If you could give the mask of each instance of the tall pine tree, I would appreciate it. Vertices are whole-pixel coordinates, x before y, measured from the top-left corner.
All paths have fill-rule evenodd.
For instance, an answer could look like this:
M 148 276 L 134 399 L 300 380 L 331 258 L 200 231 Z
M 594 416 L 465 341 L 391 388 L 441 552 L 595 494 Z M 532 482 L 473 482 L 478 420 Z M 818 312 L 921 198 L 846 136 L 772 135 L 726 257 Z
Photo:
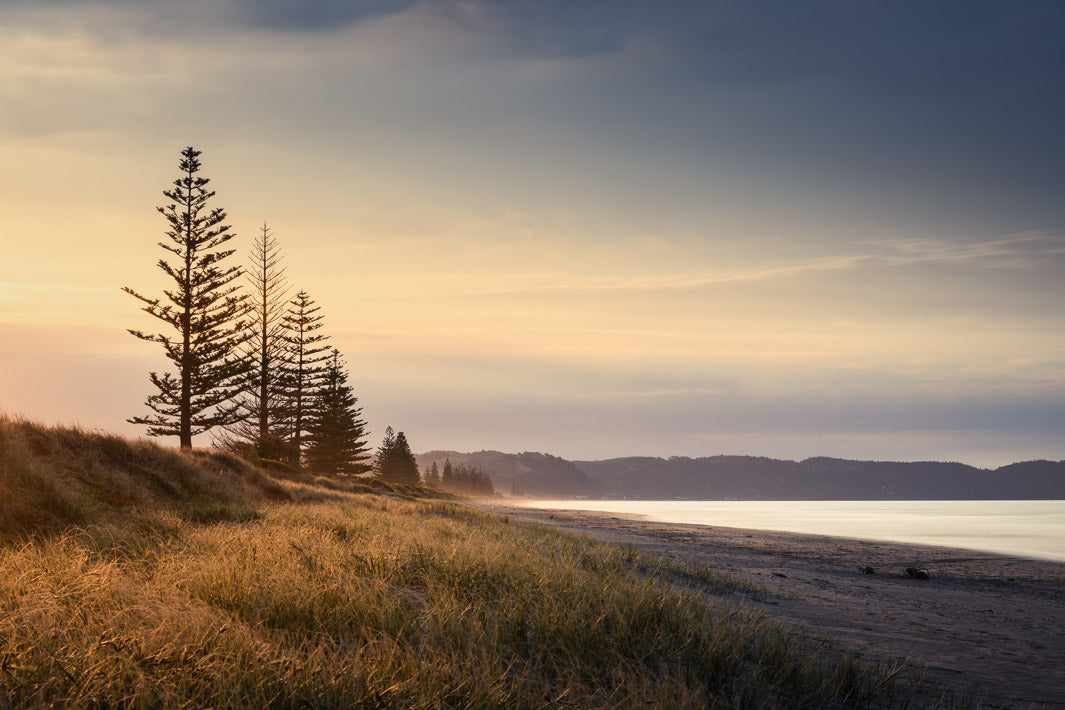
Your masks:
M 155 334 L 132 329 L 128 332 L 141 339 L 161 344 L 176 372 L 150 373 L 148 377 L 157 390 L 145 402 L 154 414 L 129 418 L 130 423 L 146 425 L 149 436 L 178 436 L 181 448 L 190 448 L 194 436 L 240 419 L 240 404 L 233 399 L 242 391 L 249 365 L 242 348 L 247 338 L 246 301 L 236 281 L 242 273 L 239 266 L 224 267 L 222 262 L 234 252 L 220 247 L 235 236 L 226 223 L 224 210 L 207 206 L 216 193 L 207 189 L 209 179 L 196 175 L 200 170 L 199 152 L 190 146 L 181 152 L 179 168 L 182 174 L 164 194 L 171 202 L 158 209 L 168 222 L 167 240 L 158 244 L 176 258 L 171 262 L 161 258 L 156 264 L 174 284 L 158 298 L 145 297 L 127 286 L 122 289 L 144 303 L 142 310 L 166 324 L 166 332 Z
M 286 352 L 281 368 L 281 380 L 285 401 L 285 431 L 292 453 L 292 465 L 300 466 L 305 437 L 311 420 L 310 414 L 315 394 L 323 384 L 327 364 L 331 357 L 330 348 L 324 343 L 329 337 L 318 332 L 323 325 L 323 316 L 319 313 L 320 307 L 302 290 L 288 303 L 288 308 L 282 319 L 283 330 L 282 337 L 286 346 Z
M 259 458 L 289 459 L 283 428 L 286 417 L 285 392 L 283 385 L 284 361 L 287 354 L 285 315 L 285 297 L 289 288 L 277 240 L 264 222 L 252 245 L 249 268 L 244 272 L 250 293 L 250 326 L 246 352 L 252 364 L 247 389 L 241 397 L 244 419 L 227 430 L 237 440 L 224 442 L 238 446 L 249 446 Z
M 360 419 L 362 410 L 357 406 L 357 400 L 347 382 L 347 375 L 338 350 L 334 348 L 324 374 L 324 382 L 317 393 L 308 428 L 306 456 L 307 467 L 318 474 L 330 476 L 360 474 L 370 469 L 364 462 L 369 459 L 366 438 L 365 422 Z

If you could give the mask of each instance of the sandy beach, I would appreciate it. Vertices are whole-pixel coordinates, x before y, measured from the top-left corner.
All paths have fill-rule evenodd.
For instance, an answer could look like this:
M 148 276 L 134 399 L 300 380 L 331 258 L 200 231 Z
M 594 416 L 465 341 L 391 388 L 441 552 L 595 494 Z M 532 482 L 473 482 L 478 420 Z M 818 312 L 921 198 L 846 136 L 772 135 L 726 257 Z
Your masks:
M 801 626 L 866 660 L 894 662 L 905 660 L 926 669 L 926 676 L 950 685 L 954 690 L 974 692 L 992 707 L 1065 707 L 1065 563 L 1027 559 L 941 547 L 895 544 L 811 535 L 653 522 L 607 513 L 526 508 L 492 502 L 482 506 L 513 520 L 540 523 L 624 544 L 662 556 L 704 564 L 750 579 L 771 591 L 766 601 L 744 600 L 744 604 L 764 611 L 767 616 Z M 908 578 L 906 568 L 926 569 L 930 580 Z M 873 568 L 874 574 L 859 573 L 862 567 Z

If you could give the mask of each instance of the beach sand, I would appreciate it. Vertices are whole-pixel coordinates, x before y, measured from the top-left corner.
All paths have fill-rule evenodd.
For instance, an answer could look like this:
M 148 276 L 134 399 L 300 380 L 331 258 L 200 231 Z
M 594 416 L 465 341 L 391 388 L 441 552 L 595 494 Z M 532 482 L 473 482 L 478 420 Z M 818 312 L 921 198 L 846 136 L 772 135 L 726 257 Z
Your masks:
M 610 513 L 537 509 L 491 502 L 481 506 L 512 520 L 539 523 L 634 547 L 660 556 L 702 564 L 757 582 L 771 593 L 764 601 L 745 599 L 743 605 L 762 610 L 769 617 L 796 624 L 867 661 L 908 662 L 925 669 L 925 677 L 979 697 L 991 706 L 1065 708 L 1065 563 L 1020 558 L 941 547 L 876 542 L 802 534 L 652 522 Z M 932 577 L 926 580 L 908 578 L 905 568 L 927 569 Z M 859 567 L 872 567 L 875 574 L 859 574 Z

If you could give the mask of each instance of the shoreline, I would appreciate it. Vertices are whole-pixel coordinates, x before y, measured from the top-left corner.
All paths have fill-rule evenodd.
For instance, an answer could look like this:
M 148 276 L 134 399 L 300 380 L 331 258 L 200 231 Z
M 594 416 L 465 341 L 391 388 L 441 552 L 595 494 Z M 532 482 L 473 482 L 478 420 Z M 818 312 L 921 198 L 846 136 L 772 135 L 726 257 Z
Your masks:
M 958 550 L 1065 563 L 1065 500 L 1016 501 L 1012 500 L 982 501 L 894 500 L 847 501 L 839 500 L 725 501 L 623 500 L 519 499 L 519 505 L 542 509 L 596 511 L 619 517 L 658 522 L 784 532 L 925 547 L 945 547 Z M 1015 521 L 1030 515 L 1035 526 L 1018 525 Z
M 706 565 L 761 584 L 771 593 L 767 600 L 744 599 L 743 605 L 763 611 L 766 616 L 806 628 L 812 635 L 829 639 L 867 662 L 913 663 L 928 676 L 958 691 L 970 691 L 990 703 L 1011 706 L 1065 707 L 1065 563 L 954 548 L 793 533 L 650 521 L 635 515 L 516 506 L 481 500 L 477 506 L 519 522 L 539 523 L 634 547 L 660 556 Z M 929 570 L 931 580 L 910 579 L 905 572 L 906 567 Z M 871 567 L 875 574 L 859 574 L 860 567 Z

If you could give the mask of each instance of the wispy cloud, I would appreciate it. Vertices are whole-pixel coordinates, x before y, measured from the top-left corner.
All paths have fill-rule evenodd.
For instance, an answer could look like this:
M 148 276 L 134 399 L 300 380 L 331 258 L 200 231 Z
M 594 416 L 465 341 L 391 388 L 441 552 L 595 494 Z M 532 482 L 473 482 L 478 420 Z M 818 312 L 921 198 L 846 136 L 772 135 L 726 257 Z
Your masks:
M 869 242 L 865 253 L 814 256 L 791 263 L 747 267 L 707 274 L 642 274 L 626 276 L 602 276 L 556 272 L 512 275 L 493 278 L 491 283 L 476 291 L 474 295 L 496 295 L 526 293 L 614 293 L 627 292 L 638 293 L 694 291 L 731 284 L 791 280 L 818 273 L 851 271 L 859 269 L 891 269 L 928 264 L 986 269 L 1027 269 L 1047 266 L 1048 260 L 1065 256 L 1065 238 L 1037 232 L 1027 232 L 988 241 L 972 243 L 917 239 Z
M 621 390 L 606 393 L 610 396 L 626 399 L 633 398 L 646 398 L 650 399 L 686 397 L 719 397 L 734 390 L 723 387 L 678 387 L 676 388 Z
M 157 27 L 166 20 L 183 19 L 185 24 L 170 28 L 186 32 L 192 25 L 198 29 L 211 25 L 224 28 L 245 27 L 268 29 L 290 32 L 319 32 L 340 29 L 374 18 L 400 13 L 418 4 L 418 0 L 361 0 L 354 2 L 342 0 L 192 0 L 182 3 L 148 2 L 142 0 L 9 0 L 5 3 L 7 11 L 60 11 L 83 19 L 89 15 L 115 11 L 123 14 L 125 21 L 141 22 L 143 28 Z
M 747 268 L 707 275 L 673 274 L 644 274 L 625 277 L 599 276 L 553 272 L 545 273 L 512 275 L 494 279 L 495 283 L 477 290 L 476 295 L 496 295 L 526 293 L 577 292 L 595 293 L 628 292 L 675 292 L 699 290 L 725 284 L 774 280 L 798 276 L 806 273 L 847 270 L 869 261 L 871 256 L 845 256 L 819 257 L 794 264 Z
M 970 243 L 920 239 L 886 241 L 873 243 L 886 249 L 890 253 L 875 258 L 883 263 L 893 266 L 901 266 L 920 263 L 969 264 L 985 268 L 1028 268 L 1044 265 L 1046 259 L 1065 255 L 1065 237 L 1049 235 L 1041 232 L 1026 232 L 1012 235 L 996 240 Z

